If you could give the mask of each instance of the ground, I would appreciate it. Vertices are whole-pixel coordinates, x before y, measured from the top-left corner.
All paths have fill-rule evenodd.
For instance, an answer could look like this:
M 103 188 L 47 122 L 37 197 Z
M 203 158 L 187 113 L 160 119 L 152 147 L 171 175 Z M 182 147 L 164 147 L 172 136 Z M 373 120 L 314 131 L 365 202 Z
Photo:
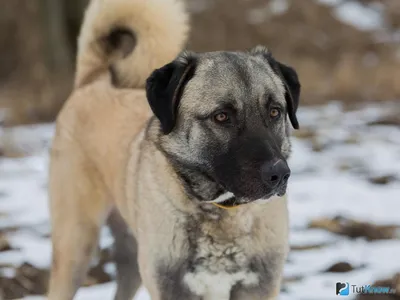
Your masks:
M 327 300 L 337 298 L 335 291 L 336 282 L 348 282 L 353 285 L 373 284 L 376 280 L 390 278 L 400 271 L 400 139 L 399 104 L 394 103 L 371 105 L 356 110 L 344 111 L 338 102 L 317 107 L 301 108 L 299 112 L 300 131 L 294 132 L 293 153 L 290 163 L 292 174 L 288 190 L 291 228 L 290 243 L 292 248 L 285 269 L 285 277 L 280 300 Z M 0 149 L 5 153 L 32 153 L 27 158 L 0 158 L 0 292 L 3 288 L 4 299 L 13 299 L 29 294 L 40 294 L 44 292 L 51 251 L 49 237 L 50 233 L 46 193 L 47 178 L 48 148 L 54 129 L 53 124 L 20 127 L 0 133 Z M 106 258 L 95 264 L 97 268 L 92 269 L 92 276 L 78 294 L 77 300 L 111 299 L 115 287 L 112 281 L 114 267 L 107 257 L 107 251 L 112 239 L 105 228 L 101 239 L 102 253 Z M 143 288 L 135 300 L 151 299 Z M 43 296 L 29 296 L 24 299 L 43 299 Z M 389 299 L 400 299 L 400 279 L 397 296 Z M 6 148 L 6 143 L 14 145 L 12 151 Z M 355 295 L 351 295 L 346 299 L 355 299 Z

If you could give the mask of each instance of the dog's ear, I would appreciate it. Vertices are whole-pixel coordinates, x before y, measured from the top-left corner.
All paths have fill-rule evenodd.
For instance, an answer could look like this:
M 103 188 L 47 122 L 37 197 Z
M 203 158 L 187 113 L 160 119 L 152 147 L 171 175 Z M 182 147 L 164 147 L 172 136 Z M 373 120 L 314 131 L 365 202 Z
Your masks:
M 146 81 L 146 93 L 149 104 L 154 114 L 158 119 L 160 121 L 163 133 L 168 135 L 173 129 L 176 122 L 178 107 L 186 84 L 194 75 L 196 64 L 196 59 L 194 53 L 184 52 L 178 56 L 178 58 L 172 62 L 154 71 Z
M 301 86 L 298 77 L 297 72 L 291 67 L 282 63 L 281 63 L 274 59 L 270 51 L 266 48 L 262 46 L 257 46 L 250 51 L 251 54 L 256 55 L 262 55 L 268 62 L 277 75 L 281 78 L 285 86 L 285 98 L 287 105 L 288 115 L 294 129 L 299 129 L 299 124 L 296 115 L 297 110 L 299 105 L 300 95 Z
M 301 86 L 298 77 L 297 72 L 291 67 L 279 62 L 277 62 L 285 87 L 286 92 L 285 97 L 287 104 L 289 118 L 292 124 L 293 128 L 299 129 L 299 124 L 296 115 L 299 103 Z

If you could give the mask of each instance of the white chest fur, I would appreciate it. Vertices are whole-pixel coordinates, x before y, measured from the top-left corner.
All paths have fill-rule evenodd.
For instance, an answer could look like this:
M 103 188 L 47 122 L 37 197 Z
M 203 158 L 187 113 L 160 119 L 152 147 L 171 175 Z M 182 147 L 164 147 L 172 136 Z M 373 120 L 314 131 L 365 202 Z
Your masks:
M 197 240 L 197 250 L 194 259 L 194 270 L 184 275 L 184 281 L 192 293 L 203 297 L 204 300 L 229 300 L 232 287 L 239 283 L 245 286 L 257 285 L 259 282 L 258 274 L 253 272 L 248 268 L 249 263 L 243 249 L 230 242 L 217 242 L 209 237 L 202 237 Z

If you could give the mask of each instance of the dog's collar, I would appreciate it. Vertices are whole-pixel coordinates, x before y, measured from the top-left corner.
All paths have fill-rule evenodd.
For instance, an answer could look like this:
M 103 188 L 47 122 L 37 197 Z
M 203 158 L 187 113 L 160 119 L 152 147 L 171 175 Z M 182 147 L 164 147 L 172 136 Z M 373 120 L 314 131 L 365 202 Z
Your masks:
M 234 209 L 241 205 L 239 204 L 235 204 L 234 201 L 236 199 L 233 199 L 233 201 L 225 201 L 221 203 L 218 203 L 212 202 L 212 204 L 219 208 L 224 209 Z

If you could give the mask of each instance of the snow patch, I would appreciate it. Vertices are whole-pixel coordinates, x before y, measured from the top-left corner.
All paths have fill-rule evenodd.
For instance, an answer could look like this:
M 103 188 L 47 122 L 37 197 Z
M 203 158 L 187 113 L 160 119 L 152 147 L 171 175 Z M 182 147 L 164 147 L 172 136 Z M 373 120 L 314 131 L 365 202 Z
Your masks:
M 360 30 L 366 31 L 370 31 L 375 30 L 382 28 L 384 23 L 383 14 L 380 8 L 372 5 L 366 6 L 354 1 L 346 1 L 335 8 L 334 13 L 337 18 L 341 21 L 345 23 L 353 26 Z
M 379 224 L 400 224 L 399 212 L 400 180 L 384 185 L 374 185 L 368 181 L 369 176 L 392 174 L 400 179 L 400 128 L 393 126 L 371 126 L 365 125 L 398 108 L 398 103 L 370 105 L 362 109 L 346 112 L 337 101 L 326 105 L 299 109 L 298 116 L 302 128 L 308 128 L 314 132 L 317 140 L 325 146 L 319 151 L 314 151 L 311 139 L 293 138 L 293 153 L 289 162 L 292 172 L 288 190 L 290 222 L 290 242 L 292 246 L 303 247 L 321 245 L 325 246 L 291 251 L 285 269 L 285 276 L 302 278 L 300 280 L 287 283 L 280 299 L 285 300 L 337 299 L 333 292 L 336 281 L 346 281 L 356 285 L 370 284 L 377 279 L 392 275 L 400 270 L 400 260 L 396 259 L 395 254 L 400 252 L 400 240 L 392 240 L 368 242 L 363 239 L 351 239 L 315 229 L 308 229 L 308 225 L 314 218 L 342 216 Z M 0 252 L 0 264 L 18 265 L 27 262 L 39 267 L 47 268 L 50 264 L 51 254 L 50 240 L 47 235 L 50 231 L 47 198 L 47 189 L 48 147 L 54 131 L 54 125 L 39 126 L 13 129 L 15 139 L 24 144 L 32 133 L 41 141 L 36 149 L 33 156 L 16 159 L 0 158 L 0 228 L 19 227 L 19 231 L 7 233 L 8 239 L 15 251 Z M 76 300 L 112 299 L 115 291 L 115 282 L 86 288 L 80 288 Z M 340 261 L 350 262 L 357 269 L 346 273 L 325 273 L 326 268 Z M 102 248 L 107 247 L 112 243 L 112 238 L 106 228 L 101 233 L 100 244 Z M 142 288 L 134 300 L 150 300 L 148 293 Z M 115 267 L 109 263 L 105 268 L 109 274 L 115 274 Z M 2 268 L 3 276 L 13 276 L 11 268 Z M 27 297 L 28 300 L 41 300 L 45 297 Z M 344 163 L 348 168 L 340 168 Z M 33 138 L 33 144 L 38 143 Z

